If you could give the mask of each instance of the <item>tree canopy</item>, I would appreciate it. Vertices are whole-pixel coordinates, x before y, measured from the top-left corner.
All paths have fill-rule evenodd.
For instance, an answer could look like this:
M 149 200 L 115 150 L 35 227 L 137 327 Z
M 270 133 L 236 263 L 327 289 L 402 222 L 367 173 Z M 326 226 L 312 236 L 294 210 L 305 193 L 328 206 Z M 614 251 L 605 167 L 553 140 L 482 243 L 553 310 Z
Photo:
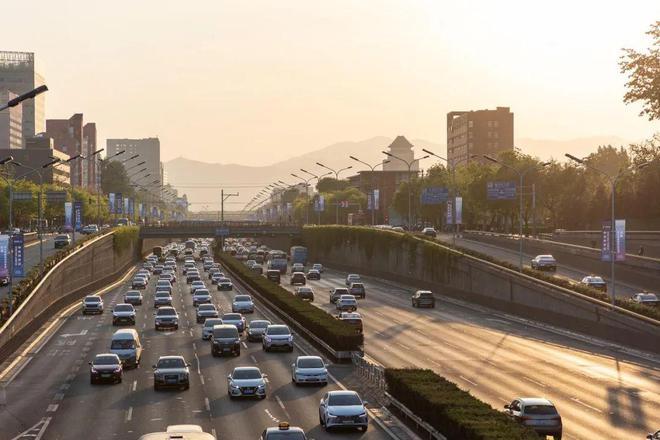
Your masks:
M 640 52 L 629 48 L 623 49 L 624 53 L 621 57 L 620 62 L 621 73 L 627 74 L 628 80 L 626 84 L 627 90 L 624 96 L 624 102 L 628 104 L 641 101 L 643 106 L 639 116 L 647 116 L 649 120 L 660 119 L 660 21 L 656 21 L 646 33 L 652 37 L 653 42 L 646 52 Z

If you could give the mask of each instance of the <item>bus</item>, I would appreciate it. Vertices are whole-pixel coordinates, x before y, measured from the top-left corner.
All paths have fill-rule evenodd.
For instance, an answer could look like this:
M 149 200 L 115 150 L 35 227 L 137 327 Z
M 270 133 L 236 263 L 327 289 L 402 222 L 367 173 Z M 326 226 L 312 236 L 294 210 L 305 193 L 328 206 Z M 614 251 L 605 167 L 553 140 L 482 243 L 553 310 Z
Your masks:
M 301 263 L 304 267 L 307 263 L 308 255 L 307 248 L 303 246 L 292 246 L 290 249 L 290 260 L 292 264 Z

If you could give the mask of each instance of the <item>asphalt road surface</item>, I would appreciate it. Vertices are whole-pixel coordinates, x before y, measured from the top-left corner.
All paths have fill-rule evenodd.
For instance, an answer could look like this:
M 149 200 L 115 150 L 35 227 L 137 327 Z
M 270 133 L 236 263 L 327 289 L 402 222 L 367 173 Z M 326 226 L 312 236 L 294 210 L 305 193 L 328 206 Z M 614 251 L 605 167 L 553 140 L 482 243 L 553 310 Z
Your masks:
M 377 278 L 363 277 L 367 293 L 366 300 L 359 300 L 358 312 L 362 313 L 365 336 L 365 353 L 387 367 L 415 367 L 431 369 L 499 410 L 516 397 L 547 397 L 556 405 L 563 419 L 564 439 L 643 439 L 648 432 L 660 429 L 660 357 L 642 353 L 634 354 L 606 343 L 566 332 L 552 330 L 483 308 L 435 295 L 439 298 L 434 309 L 412 309 L 410 297 L 415 286 L 401 286 Z M 325 269 L 321 281 L 308 281 L 315 291 L 315 304 L 332 314 L 336 314 L 335 306 L 329 303 L 329 289 L 344 285 L 346 273 Z M 282 277 L 282 286 L 293 291 L 288 275 Z
M 189 287 L 179 271 L 173 291 L 174 305 L 180 316 L 179 331 L 155 331 L 153 314 L 154 278 L 146 291 L 143 305 L 138 307 L 136 326 L 145 348 L 140 368 L 125 371 L 122 384 L 90 386 L 88 363 L 96 353 L 108 352 L 112 334 L 118 327 L 112 327 L 111 309 L 114 304 L 122 302 L 123 294 L 129 287 L 130 279 L 103 295 L 106 309 L 102 315 L 82 316 L 78 310 L 59 328 L 48 342 L 34 348 L 27 356 L 31 359 L 6 385 L 6 407 L 0 407 L 0 439 L 135 439 L 144 433 L 164 430 L 170 424 L 199 424 L 207 432 L 215 432 L 218 439 L 258 439 L 263 429 L 284 420 L 303 428 L 310 439 L 344 438 L 383 439 L 390 437 L 373 422 L 366 433 L 355 431 L 325 432 L 318 423 L 318 402 L 327 390 L 339 389 L 333 381 L 325 387 L 297 387 L 292 384 L 290 366 L 301 351 L 297 347 L 293 353 L 263 352 L 260 343 L 243 342 L 240 357 L 213 358 L 210 352 L 210 342 L 201 340 L 201 324 L 196 324 Z M 257 366 L 268 375 L 268 397 L 263 400 L 229 400 L 227 393 L 226 376 L 237 366 Z M 162 355 L 183 355 L 191 365 L 190 390 L 154 391 L 151 365 Z M 236 292 L 220 292 L 209 288 L 217 306 L 223 311 L 231 311 L 231 300 Z M 248 320 L 262 317 L 258 309 Z

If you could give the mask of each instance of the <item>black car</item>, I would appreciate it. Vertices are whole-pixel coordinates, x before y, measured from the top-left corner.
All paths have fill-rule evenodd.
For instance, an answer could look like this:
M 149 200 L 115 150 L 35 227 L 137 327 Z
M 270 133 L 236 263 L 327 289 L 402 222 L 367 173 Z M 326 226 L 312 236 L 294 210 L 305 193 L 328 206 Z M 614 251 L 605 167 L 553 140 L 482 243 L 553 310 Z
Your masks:
M 307 279 L 310 280 L 319 280 L 321 279 L 321 275 L 319 271 L 314 269 L 310 269 L 307 273 Z
M 293 285 L 298 284 L 305 285 L 306 283 L 306 278 L 304 273 L 302 272 L 293 272 L 290 279 L 290 284 Z
M 432 292 L 423 290 L 418 290 L 413 294 L 412 299 L 412 306 L 417 308 L 422 307 L 426 307 L 435 308 L 435 299 Z
M 90 383 L 95 384 L 103 382 L 121 383 L 122 381 L 123 369 L 121 361 L 117 354 L 109 353 L 96 355 L 93 361 L 89 362 L 90 368 Z
M 266 271 L 266 278 L 271 281 L 275 282 L 279 284 L 280 283 L 281 275 L 279 270 L 273 270 L 271 269 Z
M 67 234 L 60 234 L 55 237 L 54 242 L 54 248 L 63 248 L 71 244 L 71 239 L 69 235 Z
M 240 336 L 236 325 L 224 324 L 214 326 L 211 337 L 212 349 L 212 356 L 220 356 L 226 353 L 236 356 L 240 355 L 241 348 L 240 341 Z

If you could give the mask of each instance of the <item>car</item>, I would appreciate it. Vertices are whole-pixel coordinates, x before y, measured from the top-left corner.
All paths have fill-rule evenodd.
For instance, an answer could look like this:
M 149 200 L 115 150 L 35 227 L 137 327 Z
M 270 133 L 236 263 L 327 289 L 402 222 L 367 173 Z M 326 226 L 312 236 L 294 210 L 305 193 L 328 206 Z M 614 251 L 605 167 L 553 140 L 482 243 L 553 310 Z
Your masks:
M 368 430 L 368 418 L 365 406 L 367 402 L 362 401 L 357 392 L 348 390 L 337 390 L 326 393 L 321 400 L 319 406 L 319 420 L 321 425 L 327 431 L 334 427 L 340 426 L 345 427 L 355 427 L 364 431 Z
M 157 391 L 162 388 L 171 387 L 189 389 L 190 385 L 189 378 L 190 374 L 189 369 L 190 364 L 186 362 L 183 356 L 160 356 L 156 364 L 153 365 L 154 374 L 154 390 Z
M 159 279 L 166 279 L 172 283 L 176 283 L 177 279 L 175 274 L 173 270 L 168 268 L 159 276 Z
M 220 291 L 229 291 L 233 290 L 233 285 L 232 281 L 228 278 L 224 277 L 222 277 L 218 279 L 217 284 L 217 290 Z
M 158 264 L 154 266 L 153 274 L 158 275 L 160 275 L 162 272 L 164 268 L 164 265 L 160 264 Z
M 207 272 L 208 272 L 211 267 L 212 267 L 213 261 L 211 260 L 208 260 L 204 261 L 202 266 L 204 271 Z
M 236 367 L 227 377 L 228 394 L 230 398 L 243 397 L 256 397 L 263 400 L 266 396 L 266 375 L 261 373 L 260 369 L 256 367 Z
M 325 364 L 321 357 L 317 356 L 298 356 L 292 366 L 292 382 L 296 385 L 307 383 L 312 383 L 316 384 L 327 385 L 328 381 L 328 372 Z
M 364 284 L 360 282 L 352 282 L 349 288 L 349 293 L 357 298 L 365 299 L 366 297 L 366 292 Z
M 538 255 L 532 259 L 530 264 L 532 269 L 542 271 L 540 270 L 556 271 L 557 267 L 557 263 L 555 259 L 552 255 L 547 254 L 545 255 Z
M 607 283 L 603 279 L 603 278 L 598 276 L 590 275 L 591 276 L 586 276 L 581 280 L 581 284 L 585 286 L 593 288 L 600 291 L 607 292 Z
M 245 265 L 249 268 L 253 268 L 251 267 L 257 264 L 256 260 L 252 259 L 248 259 L 245 263 Z
M 217 284 L 217 283 L 219 279 L 224 277 L 225 276 L 221 271 L 216 269 L 211 269 L 215 271 L 209 274 L 209 279 L 211 280 L 212 284 Z
M 658 430 L 654 433 L 649 433 L 646 437 L 647 440 L 660 440 L 660 430 Z
M 632 296 L 632 301 L 641 304 L 653 307 L 659 306 L 660 302 L 657 295 L 653 293 L 645 292 L 641 292 L 643 293 L 638 293 Z
M 92 224 L 85 226 L 81 229 L 81 233 L 86 235 L 93 234 L 99 232 L 99 229 L 97 225 L 95 224 Z
M 361 282 L 361 280 L 360 275 L 356 274 L 348 274 L 346 278 L 345 283 L 346 286 L 349 286 L 353 283 L 357 282 Z
M 188 262 L 184 263 L 184 267 L 183 267 L 182 271 L 184 275 L 187 275 L 187 272 L 193 269 L 196 269 L 194 262 L 192 261 Z
M 550 434 L 556 440 L 562 439 L 562 419 L 557 410 L 552 402 L 545 398 L 525 397 L 521 397 L 513 400 L 510 404 L 504 405 L 506 415 L 517 422 L 532 429 L 538 434 L 544 437 Z
M 250 295 L 236 295 L 233 300 L 232 305 L 232 312 L 239 313 L 254 313 L 254 303 Z
M 72 242 L 71 237 L 67 234 L 59 234 L 61 235 L 57 235 L 54 239 L 54 247 L 55 249 L 62 248 L 69 246 Z
M 293 335 L 287 325 L 275 324 L 271 324 L 266 329 L 262 338 L 262 349 L 267 352 L 273 349 L 282 348 L 288 349 L 286 350 L 292 353 L 294 346 L 294 340 Z
M 437 231 L 432 227 L 426 227 L 422 229 L 422 234 L 426 236 L 435 237 L 437 236 Z
M 102 298 L 98 296 L 92 295 L 87 295 L 82 301 L 82 315 L 91 314 L 102 314 L 104 310 L 104 304 Z
M 250 271 L 259 275 L 262 275 L 263 273 L 263 266 L 257 263 L 258 264 L 255 264 L 250 267 Z
M 130 328 L 126 329 L 120 329 L 114 332 L 111 339 L 110 348 L 110 352 L 117 355 L 125 368 L 131 366 L 136 368 L 139 366 L 143 349 L 139 335 L 134 328 Z
M 434 308 L 435 306 L 435 300 L 434 296 L 432 292 L 427 290 L 417 290 L 412 296 L 411 300 L 412 306 L 417 308 L 421 307 L 425 307 Z
M 262 341 L 262 339 L 267 327 L 272 323 L 267 320 L 258 319 L 256 320 L 252 320 L 249 324 L 247 330 L 247 339 L 249 342 L 256 341 Z
M 313 270 L 317 270 L 319 273 L 323 273 L 324 272 L 324 268 L 322 264 L 318 263 L 314 263 L 316 264 L 313 264 L 311 269 Z
M 302 428 L 298 427 L 291 427 L 288 422 L 279 422 L 277 427 L 270 427 L 265 429 L 260 436 L 260 440 L 308 440 Z
M 156 291 L 168 291 L 171 295 L 172 291 L 172 286 L 169 280 L 157 280 L 156 287 Z
M 186 282 L 187 284 L 191 284 L 196 281 L 201 281 L 201 277 L 198 272 L 188 271 L 186 275 Z
M 306 283 L 306 278 L 304 273 L 302 272 L 293 272 L 290 278 L 290 285 L 294 285 L 298 284 L 305 285 Z
M 214 304 L 205 303 L 199 305 L 196 311 L 196 323 L 204 323 L 207 318 L 218 318 L 218 310 Z
M 147 288 L 148 282 L 146 277 L 138 276 L 134 278 L 133 278 L 131 286 L 132 289 L 138 289 L 143 290 Z
M 91 362 L 89 362 L 90 368 L 90 384 L 96 384 L 102 382 L 122 383 L 123 369 L 122 363 L 118 355 L 113 353 L 103 353 L 101 354 L 97 354 Z
M 135 305 L 142 305 L 143 300 L 143 296 L 142 295 L 139 291 L 135 290 L 130 290 L 125 293 L 124 298 L 124 303 Z
M 207 289 L 197 289 L 193 295 L 193 306 L 196 307 L 201 304 L 206 304 L 211 303 L 212 299 L 210 293 Z
M 193 281 L 191 285 L 189 290 L 191 294 L 194 294 L 197 288 L 198 289 L 205 289 L 206 287 L 205 283 L 203 281 L 199 280 L 195 281 Z
M 132 304 L 125 303 L 121 303 L 114 306 L 112 313 L 112 322 L 113 326 L 123 324 L 135 325 L 136 317 L 136 313 L 135 309 Z
M 336 302 L 336 309 L 340 311 L 353 311 L 357 310 L 358 304 L 355 296 L 351 295 L 341 295 Z
M 169 306 L 165 307 L 162 307 L 157 310 L 155 314 L 155 330 L 159 330 L 165 328 L 173 328 L 174 330 L 178 330 L 178 325 L 179 319 L 178 314 L 174 308 Z
M 239 313 L 226 313 L 221 316 L 221 318 L 224 324 L 229 324 L 233 325 L 237 328 L 239 333 L 241 333 L 245 330 L 246 326 L 245 318 Z
M 271 281 L 275 282 L 279 284 L 280 283 L 281 275 L 280 271 L 275 269 L 268 269 L 266 272 L 266 278 Z
M 312 287 L 305 286 L 301 286 L 296 288 L 295 293 L 296 296 L 301 299 L 304 300 L 314 301 L 314 291 Z
M 164 306 L 171 306 L 172 304 L 172 298 L 171 294 L 167 291 L 162 290 L 158 290 L 155 292 L 154 301 L 154 308 L 158 308 Z
M 320 280 L 321 278 L 321 274 L 318 270 L 312 269 L 311 269 L 307 272 L 306 276 L 308 280 Z
M 348 288 L 338 287 L 330 290 L 330 295 L 329 297 L 330 303 L 335 304 L 341 295 L 348 295 L 350 294 Z
M 237 328 L 235 325 L 223 323 L 218 325 L 213 326 L 211 337 L 211 353 L 214 357 L 223 355 L 223 354 L 228 353 L 239 357 L 241 351 L 240 336 Z
M 304 272 L 304 265 L 301 263 L 293 263 L 291 267 L 291 272 L 292 274 L 295 272 Z
M 222 320 L 218 317 L 214 318 L 206 318 L 203 324 L 202 331 L 202 340 L 210 340 L 212 336 L 213 328 L 216 325 L 223 325 Z
M 343 321 L 347 323 L 355 328 L 357 334 L 361 334 L 363 331 L 363 323 L 362 318 L 360 314 L 356 312 L 339 312 L 338 319 Z

